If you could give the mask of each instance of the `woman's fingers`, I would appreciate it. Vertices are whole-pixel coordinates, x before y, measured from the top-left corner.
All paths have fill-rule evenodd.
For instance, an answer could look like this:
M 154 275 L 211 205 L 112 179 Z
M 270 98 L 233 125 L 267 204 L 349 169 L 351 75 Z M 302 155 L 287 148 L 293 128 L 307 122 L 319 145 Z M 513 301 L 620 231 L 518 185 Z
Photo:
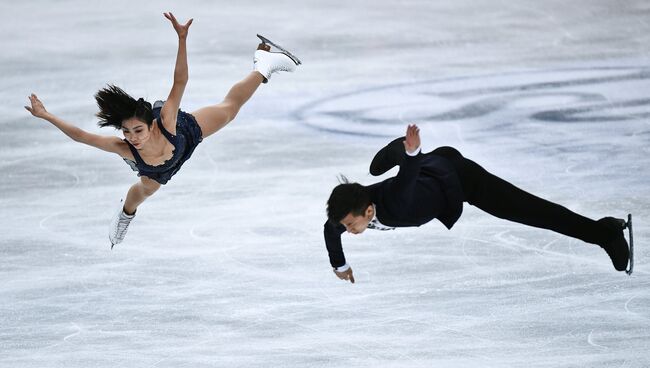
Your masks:
M 171 21 L 174 26 L 177 26 L 178 24 L 177 20 L 171 12 L 166 12 L 168 13 L 164 13 L 164 15 L 167 19 Z
M 32 105 L 33 106 L 37 104 L 40 104 L 40 101 L 36 95 L 32 93 L 29 97 L 30 101 Z
M 187 30 L 192 23 L 193 21 L 193 17 L 189 20 L 183 25 L 180 24 L 174 15 L 170 12 L 165 12 L 167 13 L 163 13 L 166 18 L 171 21 L 174 27 L 178 32 L 181 28 Z

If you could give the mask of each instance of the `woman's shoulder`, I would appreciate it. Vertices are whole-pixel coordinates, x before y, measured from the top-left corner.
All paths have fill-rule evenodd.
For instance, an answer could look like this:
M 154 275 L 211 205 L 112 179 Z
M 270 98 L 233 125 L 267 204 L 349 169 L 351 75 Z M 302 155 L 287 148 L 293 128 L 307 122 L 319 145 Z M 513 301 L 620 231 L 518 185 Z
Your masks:
M 118 155 L 123 158 L 128 160 L 135 161 L 135 157 L 128 143 L 125 139 L 121 139 L 115 136 L 116 140 L 115 144 L 118 149 Z
M 168 132 L 172 135 L 176 136 L 176 128 L 178 119 L 178 115 L 182 113 L 180 109 L 172 112 L 167 111 L 167 114 L 162 108 L 162 104 L 160 106 L 154 109 L 154 123 L 157 124 L 159 120 L 163 129 Z M 161 103 L 163 101 L 156 101 L 155 106 L 160 102 Z

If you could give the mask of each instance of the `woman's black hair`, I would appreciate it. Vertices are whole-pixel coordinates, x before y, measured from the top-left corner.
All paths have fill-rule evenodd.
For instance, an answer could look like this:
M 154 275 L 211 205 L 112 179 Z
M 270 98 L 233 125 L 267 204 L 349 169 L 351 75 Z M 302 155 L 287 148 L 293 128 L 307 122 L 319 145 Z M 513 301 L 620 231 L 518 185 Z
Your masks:
M 359 216 L 364 215 L 366 210 L 371 203 L 370 195 L 366 187 L 357 183 L 349 183 L 346 177 L 341 176 L 341 183 L 333 189 L 327 203 L 327 213 L 328 219 L 332 224 L 337 224 L 350 213 L 354 216 Z
M 142 98 L 136 100 L 120 88 L 114 85 L 110 85 L 100 90 L 94 95 L 100 110 L 96 115 L 100 120 L 98 124 L 101 127 L 112 126 L 119 130 L 122 126 L 122 122 L 127 119 L 134 117 L 145 123 L 150 127 L 153 122 L 153 116 L 151 104 Z

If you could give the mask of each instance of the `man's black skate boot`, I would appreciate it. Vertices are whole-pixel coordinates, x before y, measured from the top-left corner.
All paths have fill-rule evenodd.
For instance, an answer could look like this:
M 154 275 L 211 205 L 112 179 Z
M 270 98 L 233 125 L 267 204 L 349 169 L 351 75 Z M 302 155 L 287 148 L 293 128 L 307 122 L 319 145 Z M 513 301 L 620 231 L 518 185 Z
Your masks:
M 403 142 L 405 139 L 404 135 L 394 140 L 377 152 L 377 153 L 372 160 L 369 171 L 371 175 L 378 176 L 383 174 L 397 165 L 399 165 L 403 162 L 405 154 L 405 148 Z
M 626 226 L 625 220 L 611 217 L 606 217 L 596 221 L 600 224 L 607 228 L 610 235 L 606 241 L 599 244 L 607 253 L 617 271 L 625 271 L 628 264 L 630 254 L 629 253 L 629 247 L 627 241 L 624 236 L 623 230 Z

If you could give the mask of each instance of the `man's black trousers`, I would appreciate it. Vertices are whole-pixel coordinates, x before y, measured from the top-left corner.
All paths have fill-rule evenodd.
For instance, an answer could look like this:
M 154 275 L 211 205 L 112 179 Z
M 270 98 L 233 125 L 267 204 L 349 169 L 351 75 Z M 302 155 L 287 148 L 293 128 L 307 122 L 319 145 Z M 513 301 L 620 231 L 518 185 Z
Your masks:
M 451 147 L 440 147 L 428 154 L 443 156 L 452 163 L 458 174 L 464 194 L 464 201 L 488 213 L 500 218 L 536 227 L 550 230 L 594 244 L 602 244 L 612 237 L 612 230 L 593 220 L 575 213 L 564 207 L 533 195 L 490 173 L 473 161 L 464 157 L 455 149 Z

